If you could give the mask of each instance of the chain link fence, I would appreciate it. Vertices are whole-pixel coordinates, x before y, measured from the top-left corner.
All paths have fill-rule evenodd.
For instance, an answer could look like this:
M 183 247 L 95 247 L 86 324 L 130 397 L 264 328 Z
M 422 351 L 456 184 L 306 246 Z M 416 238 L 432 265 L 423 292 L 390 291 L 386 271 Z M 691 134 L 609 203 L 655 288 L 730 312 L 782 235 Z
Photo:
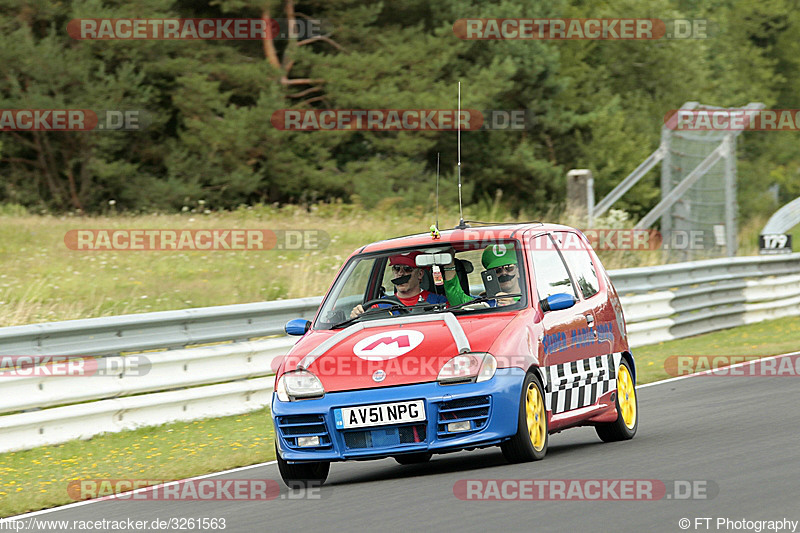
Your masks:
M 732 256 L 736 254 L 737 221 L 736 204 L 736 137 L 729 132 L 711 131 L 679 131 L 667 130 L 665 134 L 666 152 L 662 167 L 662 198 L 676 187 L 715 150 L 726 140 L 731 143 L 725 155 L 714 163 L 662 216 L 662 231 L 666 241 L 674 245 L 665 249 L 665 261 L 670 262 L 680 262 L 713 257 Z M 680 246 L 679 240 L 691 235 L 696 246 Z M 721 109 L 708 106 L 698 106 L 694 109 Z

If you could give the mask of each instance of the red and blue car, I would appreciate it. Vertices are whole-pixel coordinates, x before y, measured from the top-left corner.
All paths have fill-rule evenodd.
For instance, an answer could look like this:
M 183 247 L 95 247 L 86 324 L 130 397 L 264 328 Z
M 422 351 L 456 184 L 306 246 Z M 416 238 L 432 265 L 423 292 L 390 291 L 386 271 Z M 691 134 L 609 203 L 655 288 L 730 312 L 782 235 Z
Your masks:
M 604 442 L 633 438 L 638 426 L 634 357 L 628 345 L 625 322 L 618 295 L 590 244 L 580 231 L 566 226 L 529 223 L 472 227 L 402 237 L 370 244 L 354 252 L 343 265 L 313 320 L 294 319 L 285 326 L 288 334 L 303 335 L 278 367 L 271 411 L 275 429 L 278 466 L 285 483 L 324 483 L 332 462 L 392 457 L 402 464 L 426 462 L 434 454 L 497 446 L 511 463 L 543 459 L 550 434 L 572 427 L 591 425 Z M 421 296 L 413 302 L 397 298 L 402 275 L 414 276 Z M 502 293 L 490 285 L 492 275 L 498 278 Z

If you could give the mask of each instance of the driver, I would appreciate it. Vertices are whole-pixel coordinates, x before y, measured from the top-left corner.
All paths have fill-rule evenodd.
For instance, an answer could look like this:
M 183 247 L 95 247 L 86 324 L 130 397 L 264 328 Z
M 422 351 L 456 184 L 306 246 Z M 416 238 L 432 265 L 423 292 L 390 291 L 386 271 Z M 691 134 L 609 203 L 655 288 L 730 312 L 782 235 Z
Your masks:
M 520 282 L 516 251 L 513 244 L 495 244 L 485 248 L 481 258 L 482 266 L 487 270 L 493 270 L 497 276 L 501 291 L 497 295 L 521 293 Z M 447 265 L 443 267 L 445 292 L 451 306 L 467 303 L 476 297 L 467 294 L 463 291 L 456 275 L 454 260 Z M 519 297 L 513 298 L 498 298 L 488 303 L 493 307 L 513 304 Z
M 424 275 L 423 269 L 416 265 L 416 258 L 421 252 L 414 251 L 389 257 L 392 274 L 391 282 L 395 285 L 395 297 L 404 305 L 409 307 L 421 303 L 427 303 L 434 304 L 447 303 L 447 297 L 421 289 L 420 285 Z M 353 308 L 350 314 L 350 318 L 354 318 L 364 313 L 364 309 L 360 303 Z M 383 308 L 385 304 L 376 304 Z M 387 308 L 391 304 L 386 304 Z

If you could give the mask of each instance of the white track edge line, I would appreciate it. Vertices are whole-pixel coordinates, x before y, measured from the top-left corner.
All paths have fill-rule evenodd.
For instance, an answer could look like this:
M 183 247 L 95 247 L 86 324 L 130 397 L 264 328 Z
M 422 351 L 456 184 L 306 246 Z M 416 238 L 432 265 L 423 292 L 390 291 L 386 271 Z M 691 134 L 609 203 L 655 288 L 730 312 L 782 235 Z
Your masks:
M 733 368 L 737 368 L 742 366 L 755 364 L 756 362 L 797 355 L 800 355 L 800 351 L 796 352 L 793 352 L 757 358 L 732 365 L 723 366 L 715 369 L 711 369 L 693 373 L 683 376 L 678 376 L 662 380 L 641 385 L 636 385 L 636 388 L 639 389 L 662 384 L 665 384 L 693 377 L 710 374 L 716 372 L 727 371 Z M 751 356 L 743 356 L 738 355 L 730 357 L 753 357 Z M 696 356 L 699 357 L 721 357 L 719 356 Z M 754 377 L 758 376 L 750 376 Z

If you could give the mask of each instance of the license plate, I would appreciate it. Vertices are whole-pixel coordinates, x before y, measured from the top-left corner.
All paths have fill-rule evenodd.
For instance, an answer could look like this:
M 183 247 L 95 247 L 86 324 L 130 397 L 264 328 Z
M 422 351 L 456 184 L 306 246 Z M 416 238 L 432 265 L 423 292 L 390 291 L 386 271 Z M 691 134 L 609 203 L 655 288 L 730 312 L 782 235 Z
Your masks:
M 346 429 L 425 421 L 425 408 L 423 400 L 416 400 L 347 408 L 334 409 L 335 424 L 337 429 Z

